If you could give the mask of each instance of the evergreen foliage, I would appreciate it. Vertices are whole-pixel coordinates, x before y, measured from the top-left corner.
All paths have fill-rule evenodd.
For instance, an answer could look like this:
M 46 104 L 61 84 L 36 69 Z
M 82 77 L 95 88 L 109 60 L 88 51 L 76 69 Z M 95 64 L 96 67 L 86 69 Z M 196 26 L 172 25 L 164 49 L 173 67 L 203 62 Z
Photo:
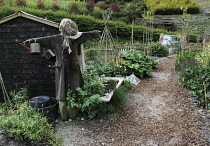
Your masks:
M 26 0 L 15 0 L 15 6 L 20 7 L 26 7 Z
M 160 42 L 156 42 L 152 43 L 152 56 L 159 55 L 164 56 L 168 56 L 169 52 L 168 47 L 167 48 L 164 44 L 163 46 Z
M 46 17 L 50 20 L 59 23 L 64 18 L 69 18 L 76 22 L 80 31 L 103 30 L 104 28 L 104 21 L 100 19 L 95 19 L 94 17 L 90 16 L 81 15 L 69 14 L 68 12 L 64 11 L 60 11 L 46 10 L 44 11 L 30 8 L 22 7 L 21 10 L 28 13 L 42 18 L 46 18 Z M 110 30 L 112 34 L 115 34 L 117 30 L 117 33 L 120 38 L 121 37 L 129 39 L 131 38 L 132 28 L 132 26 L 120 21 L 109 21 L 108 25 Z M 0 13 L 0 18 L 2 18 L 12 14 L 15 13 L 20 10 L 19 8 L 15 7 L 1 6 Z M 146 27 L 140 26 L 134 26 L 133 31 L 134 29 L 134 39 L 139 40 L 143 40 L 143 32 L 145 28 Z M 154 41 L 158 41 L 159 39 L 159 34 L 161 33 L 170 34 L 170 33 L 164 30 L 160 29 L 155 29 L 153 30 L 154 34 Z
M 177 14 L 181 14 L 184 12 L 180 9 L 183 7 L 187 7 L 188 9 L 187 13 L 188 12 L 190 14 L 195 14 L 199 13 L 200 9 L 200 5 L 198 5 L 195 1 L 191 0 L 145 0 L 145 3 L 148 9 L 154 13 L 156 15 L 168 15 Z

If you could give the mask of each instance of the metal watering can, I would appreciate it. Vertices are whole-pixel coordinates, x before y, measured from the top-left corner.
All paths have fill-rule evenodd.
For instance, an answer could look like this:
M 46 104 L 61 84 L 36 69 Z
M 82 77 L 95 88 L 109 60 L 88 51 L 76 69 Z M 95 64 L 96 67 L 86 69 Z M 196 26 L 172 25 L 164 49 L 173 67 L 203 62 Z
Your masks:
M 36 39 L 35 42 L 30 44 L 30 48 L 26 46 L 22 43 L 18 43 L 23 46 L 30 51 L 31 54 L 36 54 L 41 53 L 41 48 L 39 43 L 36 43 Z

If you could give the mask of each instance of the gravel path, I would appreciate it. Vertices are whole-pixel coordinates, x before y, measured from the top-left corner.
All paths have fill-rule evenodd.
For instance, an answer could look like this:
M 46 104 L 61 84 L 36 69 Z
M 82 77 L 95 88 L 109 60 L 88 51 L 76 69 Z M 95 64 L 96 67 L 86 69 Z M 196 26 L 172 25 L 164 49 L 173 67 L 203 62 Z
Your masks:
M 140 84 L 133 87 L 129 94 L 129 101 L 126 107 L 113 114 L 109 114 L 99 118 L 90 120 L 80 116 L 76 120 L 65 122 L 58 122 L 56 129 L 58 136 L 65 135 L 64 142 L 64 146 L 102 146 L 100 145 L 109 146 L 191 146 L 195 145 L 202 146 L 208 146 L 210 141 L 210 116 L 200 109 L 195 106 L 190 100 L 190 92 L 181 87 L 174 72 L 174 64 L 175 56 L 158 59 L 159 64 L 158 69 L 152 72 L 152 77 L 143 79 Z

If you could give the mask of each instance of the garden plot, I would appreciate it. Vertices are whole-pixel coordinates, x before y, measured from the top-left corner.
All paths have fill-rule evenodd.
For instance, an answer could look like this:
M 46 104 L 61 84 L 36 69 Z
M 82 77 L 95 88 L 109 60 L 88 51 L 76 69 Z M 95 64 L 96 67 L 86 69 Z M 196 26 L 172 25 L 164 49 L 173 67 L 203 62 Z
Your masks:
M 84 117 L 79 117 L 76 119 L 63 124 L 57 131 L 58 135 L 66 134 L 63 129 L 67 132 L 71 131 L 72 127 L 78 128 L 78 131 L 73 132 L 74 138 L 65 137 L 64 142 L 69 144 L 70 146 L 77 145 L 85 145 L 89 146 L 93 145 L 98 146 L 104 145 L 108 146 L 119 145 L 209 145 L 208 140 L 210 138 L 208 126 L 210 121 L 204 113 L 200 114 L 198 108 L 194 106 L 188 98 L 190 98 L 190 93 L 185 89 L 181 87 L 174 73 L 174 63 L 175 56 L 172 56 L 158 60 L 159 64 L 158 69 L 152 73 L 155 77 L 143 79 L 139 85 L 135 85 L 129 94 L 130 98 L 125 108 L 122 109 L 113 114 L 108 114 L 102 117 L 89 120 Z M 164 74 L 169 75 L 164 80 L 160 80 Z M 63 122 L 58 122 L 59 126 Z M 202 132 L 203 138 L 201 135 Z

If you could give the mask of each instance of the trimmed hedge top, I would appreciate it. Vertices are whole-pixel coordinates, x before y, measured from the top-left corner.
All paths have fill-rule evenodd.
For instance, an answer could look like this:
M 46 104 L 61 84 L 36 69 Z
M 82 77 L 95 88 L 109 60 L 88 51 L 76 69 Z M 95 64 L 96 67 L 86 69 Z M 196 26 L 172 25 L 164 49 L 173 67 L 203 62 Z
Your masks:
M 144 0 L 146 5 L 148 9 L 154 13 L 152 14 L 159 15 L 168 15 L 177 14 L 181 14 L 184 12 L 180 9 L 183 7 L 187 8 L 187 13 L 191 14 L 195 14 L 199 13 L 200 9 L 200 5 L 195 2 L 196 1 L 190 0 Z
M 63 11 L 58 11 L 46 10 L 44 11 L 30 8 L 22 7 L 21 8 L 15 7 L 1 6 L 0 9 L 0 16 L 1 20 L 2 18 L 15 13 L 20 10 L 28 13 L 42 18 L 46 18 L 47 16 L 47 19 L 58 23 L 64 18 L 69 18 L 76 22 L 80 31 L 100 30 L 103 31 L 104 27 L 104 21 L 100 19 L 96 19 L 91 16 L 77 15 L 68 14 L 70 13 Z M 127 25 L 126 23 L 119 21 L 109 21 L 108 25 L 111 33 L 114 34 L 116 33 L 116 29 L 117 29 L 117 33 L 119 37 L 127 38 L 130 39 L 131 37 L 132 29 L 132 25 Z M 143 40 L 143 34 L 145 27 L 141 26 L 134 26 L 134 39 L 139 40 Z M 170 33 L 166 31 L 161 29 L 155 29 L 153 30 L 154 34 L 154 40 L 157 41 L 159 40 L 159 34 L 162 33 L 168 34 Z

